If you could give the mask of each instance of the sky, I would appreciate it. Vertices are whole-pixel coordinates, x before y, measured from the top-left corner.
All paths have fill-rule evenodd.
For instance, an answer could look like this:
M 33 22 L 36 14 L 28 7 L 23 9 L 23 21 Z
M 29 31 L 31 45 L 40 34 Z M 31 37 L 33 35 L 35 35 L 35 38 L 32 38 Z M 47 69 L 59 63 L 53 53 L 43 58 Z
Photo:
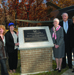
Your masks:
M 43 3 L 46 3 L 46 0 L 44 0 Z M 4 0 L 6 2 L 9 0 Z M 18 1 L 21 2 L 21 0 Z
M 46 0 L 44 0 L 44 3 L 46 3 Z
M 43 3 L 46 3 L 46 0 L 44 0 Z M 21 0 L 18 1 L 21 2 Z

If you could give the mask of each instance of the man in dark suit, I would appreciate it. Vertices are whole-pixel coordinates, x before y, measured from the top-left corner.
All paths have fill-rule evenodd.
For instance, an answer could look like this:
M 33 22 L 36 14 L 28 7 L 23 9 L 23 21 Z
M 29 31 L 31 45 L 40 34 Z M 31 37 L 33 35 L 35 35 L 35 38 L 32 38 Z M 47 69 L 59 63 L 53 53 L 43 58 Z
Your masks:
M 70 27 L 72 23 L 72 21 L 70 20 L 68 20 L 68 14 L 67 13 L 63 13 L 62 16 L 63 21 L 60 22 L 60 26 L 62 26 L 64 31 L 64 35 L 65 47 L 65 57 L 63 59 L 62 64 L 62 68 L 65 68 L 66 66 L 66 55 L 67 53 L 68 65 L 71 70 L 72 66 L 72 52 L 70 48 Z

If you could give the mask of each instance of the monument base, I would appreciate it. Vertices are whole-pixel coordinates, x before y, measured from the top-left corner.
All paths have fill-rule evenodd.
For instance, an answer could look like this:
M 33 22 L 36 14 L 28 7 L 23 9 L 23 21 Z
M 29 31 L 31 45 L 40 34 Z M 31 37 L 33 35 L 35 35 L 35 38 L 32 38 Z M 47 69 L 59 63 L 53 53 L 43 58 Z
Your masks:
M 43 72 L 39 72 L 29 73 L 23 73 L 25 74 L 21 73 L 21 75 L 32 75 L 30 74 L 34 75 L 33 74 L 45 73 L 49 71 L 41 71 Z
M 31 49 L 27 50 L 20 50 L 21 60 L 21 75 L 33 74 L 45 72 L 52 71 L 52 48 L 42 48 L 38 49 L 33 49 L 29 50 Z

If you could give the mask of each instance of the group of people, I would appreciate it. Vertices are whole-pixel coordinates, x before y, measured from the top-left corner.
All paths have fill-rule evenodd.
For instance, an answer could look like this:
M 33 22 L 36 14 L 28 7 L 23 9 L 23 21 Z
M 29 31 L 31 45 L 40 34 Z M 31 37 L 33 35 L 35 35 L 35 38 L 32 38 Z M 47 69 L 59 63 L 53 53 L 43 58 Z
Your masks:
M 0 25 L 0 56 L 1 70 L 1 75 L 9 75 L 7 70 L 6 63 L 6 58 L 7 60 L 6 56 L 8 55 L 8 59 L 9 67 L 11 73 L 14 72 L 16 72 L 17 65 L 18 59 L 18 55 L 17 50 L 19 45 L 18 40 L 18 31 L 17 34 L 14 30 L 14 25 L 15 27 L 14 23 L 9 23 L 8 25 L 9 29 L 6 33 L 6 30 L 4 25 Z
M 69 20 L 68 18 L 68 14 L 67 13 L 63 13 L 62 16 L 62 20 L 60 23 L 59 20 L 60 19 L 56 18 L 53 20 L 53 25 L 54 25 L 51 29 L 51 33 L 52 39 L 54 44 L 53 51 L 57 66 L 54 70 L 55 71 L 59 70 L 57 71 L 60 72 L 62 71 L 60 70 L 66 68 L 67 64 L 66 66 L 66 56 L 67 54 L 68 64 L 69 69 L 72 69 L 72 49 L 73 51 L 73 55 L 74 53 L 74 17 L 73 15 L 72 20 Z M 74 72 L 74 68 L 73 71 L 71 72 Z
M 61 72 L 61 68 L 62 69 L 66 68 L 66 54 L 67 56 L 68 62 L 68 66 L 71 70 L 72 68 L 72 49 L 74 54 L 74 32 L 73 34 L 74 30 L 74 17 L 73 15 L 72 20 L 68 20 L 68 15 L 67 13 L 63 13 L 62 16 L 63 21 L 59 22 L 59 19 L 57 18 L 56 17 L 53 21 L 53 25 L 54 25 L 51 29 L 51 33 L 52 39 L 54 44 L 53 51 L 57 66 L 55 70 L 56 72 L 58 69 L 58 72 Z M 1 25 L 0 26 L 0 55 L 1 71 L 1 75 L 9 75 L 7 70 L 6 63 L 6 55 L 8 55 L 8 59 L 9 67 L 11 73 L 14 72 L 16 72 L 17 64 L 18 60 L 18 56 L 17 51 L 19 45 L 18 38 L 18 31 L 17 34 L 14 30 L 14 25 L 15 27 L 14 23 L 9 23 L 8 25 L 9 29 L 10 30 L 6 32 L 5 26 Z M 71 72 L 74 72 L 74 68 L 73 71 Z

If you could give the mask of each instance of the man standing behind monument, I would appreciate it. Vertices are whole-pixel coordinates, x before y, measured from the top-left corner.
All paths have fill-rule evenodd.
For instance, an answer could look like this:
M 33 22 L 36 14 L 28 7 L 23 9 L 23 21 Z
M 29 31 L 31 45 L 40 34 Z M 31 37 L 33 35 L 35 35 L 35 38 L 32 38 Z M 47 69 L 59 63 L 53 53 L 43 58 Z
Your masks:
M 68 20 L 68 14 L 67 13 L 63 13 L 62 16 L 63 21 L 61 21 L 59 25 L 61 25 L 63 27 L 64 31 L 64 35 L 65 47 L 65 57 L 63 58 L 62 67 L 63 69 L 66 68 L 66 55 L 67 53 L 68 65 L 71 70 L 72 66 L 72 53 L 70 47 L 70 26 L 72 23 L 72 21 L 70 20 Z

